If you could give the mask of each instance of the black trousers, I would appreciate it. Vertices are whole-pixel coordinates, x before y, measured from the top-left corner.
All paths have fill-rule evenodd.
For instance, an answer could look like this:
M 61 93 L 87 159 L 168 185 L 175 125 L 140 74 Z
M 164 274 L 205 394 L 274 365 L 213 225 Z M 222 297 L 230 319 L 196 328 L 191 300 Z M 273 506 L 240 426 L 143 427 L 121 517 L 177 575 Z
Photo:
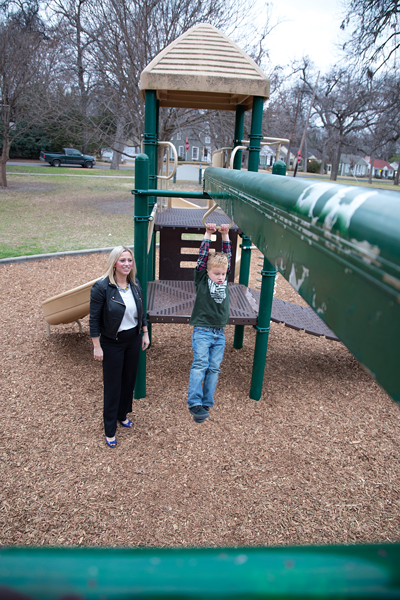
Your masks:
M 117 420 L 124 421 L 127 415 L 132 409 L 132 402 L 141 346 L 141 336 L 138 326 L 132 329 L 119 332 L 116 340 L 102 335 L 100 341 L 103 352 L 104 409 L 103 414 L 104 419 L 105 435 L 112 438 L 115 434 L 117 425 Z

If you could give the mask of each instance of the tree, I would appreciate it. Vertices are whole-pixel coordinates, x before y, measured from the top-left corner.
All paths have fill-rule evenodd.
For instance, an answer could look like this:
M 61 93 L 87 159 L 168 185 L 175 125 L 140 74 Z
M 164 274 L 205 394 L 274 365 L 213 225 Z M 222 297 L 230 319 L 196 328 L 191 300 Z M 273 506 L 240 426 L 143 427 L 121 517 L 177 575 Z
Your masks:
M 4 8 L 0 18 L 0 108 L 1 152 L 0 162 L 1 168 L 1 187 L 7 187 L 6 164 L 9 159 L 10 148 L 14 142 L 34 125 L 39 124 L 41 120 L 41 114 L 44 109 L 45 102 L 39 102 L 49 85 L 49 76 L 52 70 L 52 64 L 49 50 L 51 46 L 45 34 L 43 24 L 38 16 L 37 6 L 31 5 L 25 10 L 21 9 L 13 14 L 7 13 Z
M 370 126 L 376 121 L 377 115 L 373 105 L 373 96 L 371 86 L 365 78 L 358 72 L 349 68 L 334 67 L 330 72 L 323 76 L 318 86 L 314 103 L 314 108 L 322 126 L 325 130 L 332 161 L 332 169 L 330 179 L 336 181 L 342 150 L 352 144 L 357 133 Z M 303 76 L 304 83 L 308 86 L 308 93 L 311 95 L 314 78 L 306 70 Z
M 398 0 L 347 0 L 347 13 L 341 25 L 342 30 L 350 30 L 350 40 L 344 44 L 344 49 L 353 57 L 359 57 L 366 67 L 371 77 L 384 65 L 388 65 L 400 46 L 400 4 Z

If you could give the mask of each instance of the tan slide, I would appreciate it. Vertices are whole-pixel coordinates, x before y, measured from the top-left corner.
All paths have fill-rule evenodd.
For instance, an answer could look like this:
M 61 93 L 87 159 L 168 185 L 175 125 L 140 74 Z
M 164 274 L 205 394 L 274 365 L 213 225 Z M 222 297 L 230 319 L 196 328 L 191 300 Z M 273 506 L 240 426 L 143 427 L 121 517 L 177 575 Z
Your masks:
M 43 301 L 42 306 L 44 317 L 47 323 L 47 334 L 50 335 L 50 325 L 65 324 L 76 322 L 81 333 L 82 329 L 79 320 L 89 314 L 90 304 L 90 291 L 93 285 L 99 278 L 68 291 Z

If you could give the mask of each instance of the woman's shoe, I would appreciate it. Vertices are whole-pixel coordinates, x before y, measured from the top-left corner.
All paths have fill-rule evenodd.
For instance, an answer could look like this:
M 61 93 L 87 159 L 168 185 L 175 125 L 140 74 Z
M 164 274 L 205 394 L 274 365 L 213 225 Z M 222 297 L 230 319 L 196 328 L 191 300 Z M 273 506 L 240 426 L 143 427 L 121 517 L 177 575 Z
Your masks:
M 108 446 L 114 448 L 112 447 L 116 447 L 117 443 L 116 437 L 114 440 L 109 441 L 106 436 L 106 442 Z
M 127 422 L 128 423 L 125 423 L 121 421 L 120 422 L 123 427 L 131 428 L 133 425 L 132 421 L 128 419 Z

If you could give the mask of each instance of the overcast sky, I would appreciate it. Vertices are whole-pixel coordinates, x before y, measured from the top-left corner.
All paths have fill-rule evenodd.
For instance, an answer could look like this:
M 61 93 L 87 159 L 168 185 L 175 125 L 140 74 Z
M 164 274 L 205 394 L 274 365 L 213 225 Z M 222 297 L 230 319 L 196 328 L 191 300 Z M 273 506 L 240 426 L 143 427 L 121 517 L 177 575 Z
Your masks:
M 268 44 L 271 60 L 273 65 L 279 64 L 284 65 L 295 59 L 299 59 L 307 53 L 323 73 L 334 63 L 337 53 L 333 43 L 338 40 L 340 34 L 341 14 L 341 0 L 284 0 L 280 2 L 274 1 L 273 3 L 273 14 L 275 18 L 279 17 L 284 18 L 285 22 L 276 27 L 269 37 Z M 262 8 L 262 0 L 260 0 L 260 5 Z

